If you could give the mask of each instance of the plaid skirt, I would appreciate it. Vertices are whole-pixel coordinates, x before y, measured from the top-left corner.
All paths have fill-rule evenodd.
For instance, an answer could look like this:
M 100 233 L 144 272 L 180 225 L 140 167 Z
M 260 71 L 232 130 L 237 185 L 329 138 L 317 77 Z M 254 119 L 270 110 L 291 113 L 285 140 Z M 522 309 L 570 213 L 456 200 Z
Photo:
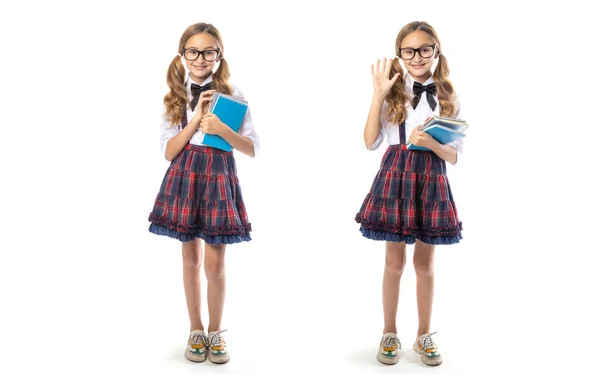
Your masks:
M 150 224 L 149 231 L 155 234 L 168 236 L 185 242 L 200 238 L 209 244 L 230 244 L 250 240 L 251 225 L 248 220 L 236 170 L 236 165 L 232 152 L 224 151 L 210 147 L 187 144 L 184 150 L 174 159 L 166 172 L 149 218 Z
M 405 145 L 390 145 L 383 157 L 380 169 L 355 219 L 360 225 L 362 235 L 371 239 L 414 244 L 417 239 L 426 244 L 454 244 L 461 240 L 462 223 L 459 221 L 456 208 L 446 174 L 446 163 L 433 152 L 416 150 L 407 150 Z

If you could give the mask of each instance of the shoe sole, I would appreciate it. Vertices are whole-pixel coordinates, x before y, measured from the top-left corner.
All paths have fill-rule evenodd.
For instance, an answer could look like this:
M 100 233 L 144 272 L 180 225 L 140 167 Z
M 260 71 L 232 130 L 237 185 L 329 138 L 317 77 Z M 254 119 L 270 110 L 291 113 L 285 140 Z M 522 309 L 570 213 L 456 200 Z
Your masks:
M 216 357 L 218 356 L 216 356 L 210 355 L 208 359 L 213 363 L 216 364 L 223 364 L 227 363 L 230 359 L 229 353 L 228 355 Z
M 443 360 L 440 355 L 440 357 L 436 359 L 432 359 L 425 357 L 421 351 L 417 349 L 413 346 L 413 350 L 420 355 L 421 355 L 421 361 L 425 364 L 429 366 L 437 366 L 441 364 L 442 364 Z
M 185 357 L 190 361 L 198 363 L 203 362 L 207 359 L 207 353 L 206 351 L 203 355 L 199 355 L 195 354 L 188 350 L 186 350 L 185 353 Z
M 377 359 L 380 363 L 388 365 L 394 365 L 398 363 L 399 359 L 399 355 L 393 358 L 383 356 L 379 351 L 377 354 Z

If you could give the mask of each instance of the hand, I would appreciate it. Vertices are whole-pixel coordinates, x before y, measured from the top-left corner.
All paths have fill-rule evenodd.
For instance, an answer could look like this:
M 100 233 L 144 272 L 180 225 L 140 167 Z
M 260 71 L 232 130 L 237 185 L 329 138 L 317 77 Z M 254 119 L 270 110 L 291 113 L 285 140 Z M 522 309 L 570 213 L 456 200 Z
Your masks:
M 212 98 L 212 94 L 216 91 L 214 90 L 210 90 L 201 93 L 196 108 L 196 113 L 193 119 L 199 123 L 203 116 L 208 112 L 208 108 L 210 104 Z
M 420 147 L 424 147 L 429 149 L 433 149 L 433 147 L 437 142 L 432 136 L 427 133 L 420 130 L 423 125 L 418 125 L 420 126 L 415 127 L 411 133 L 409 137 L 409 142 Z
M 375 93 L 379 94 L 385 97 L 393 85 L 399 77 L 400 73 L 396 73 L 390 80 L 389 76 L 392 65 L 394 59 L 390 59 L 384 58 L 382 63 L 379 59 L 374 67 L 372 63 L 371 68 L 374 89 Z
M 202 118 L 200 124 L 199 129 L 206 134 L 210 134 L 217 135 L 221 136 L 221 134 L 224 130 L 229 128 L 214 114 L 210 113 L 206 113 Z

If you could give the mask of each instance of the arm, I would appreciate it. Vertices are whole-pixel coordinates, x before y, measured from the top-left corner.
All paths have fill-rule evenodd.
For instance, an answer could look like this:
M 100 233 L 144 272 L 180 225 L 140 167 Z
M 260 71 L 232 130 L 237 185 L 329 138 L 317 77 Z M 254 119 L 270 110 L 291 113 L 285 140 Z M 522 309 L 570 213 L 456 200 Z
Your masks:
M 234 148 L 248 156 L 254 157 L 259 147 L 259 139 L 254 129 L 252 117 L 248 108 L 241 126 L 237 133 L 225 124 L 214 114 L 207 114 L 205 118 L 201 121 L 200 128 L 204 133 L 212 134 L 216 134 L 220 136 Z M 235 85 L 233 88 L 233 96 L 245 99 L 244 95 Z
M 251 157 L 255 157 L 255 153 L 254 142 L 250 138 L 242 135 L 229 128 L 228 126 L 221 122 L 224 127 L 220 136 L 229 143 L 232 147 L 241 152 Z
M 411 133 L 409 139 L 410 142 L 418 146 L 427 148 L 431 150 L 439 157 L 443 160 L 452 164 L 455 164 L 457 160 L 457 148 L 451 145 L 447 144 L 444 145 L 435 140 L 432 136 L 427 133 L 420 130 L 423 125 L 418 125 L 420 126 L 415 127 Z
M 195 119 L 192 119 L 185 128 L 172 138 L 168 140 L 166 147 L 165 156 L 166 160 L 171 161 L 182 151 L 196 131 L 199 125 Z
M 385 94 L 375 92 L 373 96 L 372 101 L 367 120 L 364 130 L 364 139 L 366 147 L 370 149 L 376 142 L 379 136 L 380 132 L 380 117 L 385 97 Z
M 451 142 L 446 145 L 455 148 L 456 153 L 454 162 L 451 162 L 451 165 L 456 165 L 458 161 L 458 158 L 462 155 L 463 147 L 464 143 L 462 138 Z M 462 109 L 460 100 L 457 98 L 458 99 L 457 104 L 457 111 L 455 115 L 455 118 L 464 120 L 464 118 L 462 114 Z
M 371 65 L 371 71 L 374 89 L 374 92 L 370 109 L 364 131 L 364 140 L 367 148 L 374 149 L 380 144 L 383 138 L 380 131 L 380 120 L 382 110 L 386 96 L 393 85 L 399 77 L 399 73 L 397 73 L 390 79 L 389 77 L 392 65 L 393 59 L 383 59 L 383 63 L 378 59 L 376 66 Z
M 456 165 L 460 154 L 462 153 L 463 141 L 462 139 L 458 139 L 449 143 L 444 145 L 439 143 L 429 134 L 420 130 L 422 124 L 414 128 L 410 136 L 409 141 L 413 144 L 431 149 L 438 157 L 452 165 Z M 455 118 L 462 119 L 460 103 L 459 101 L 457 113 L 455 114 Z
M 232 147 L 249 156 L 254 158 L 255 152 L 255 147 L 254 142 L 251 138 L 238 133 L 222 122 L 215 114 L 209 113 L 205 114 L 200 123 L 200 130 L 206 134 L 218 135 L 229 143 Z
M 177 133 L 177 127 L 171 127 L 167 119 L 163 119 L 162 129 L 163 133 L 161 140 L 161 146 L 166 160 L 171 161 L 183 150 L 199 127 L 201 119 L 207 111 L 208 104 L 215 90 L 211 90 L 201 93 L 198 103 L 195 115 L 183 129 Z
M 451 164 L 455 164 L 457 161 L 457 149 L 452 146 L 447 144 L 443 145 L 438 142 L 432 138 L 433 143 L 431 145 L 430 149 L 439 157 L 443 160 Z

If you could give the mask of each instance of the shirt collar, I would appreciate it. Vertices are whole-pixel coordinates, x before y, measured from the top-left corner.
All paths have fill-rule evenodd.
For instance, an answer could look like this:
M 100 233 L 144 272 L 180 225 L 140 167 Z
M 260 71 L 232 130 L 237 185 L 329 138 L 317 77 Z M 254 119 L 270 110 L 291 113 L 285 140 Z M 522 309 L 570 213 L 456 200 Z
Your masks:
M 196 83 L 190 76 L 189 73 L 186 82 L 186 86 L 189 90 L 191 87 L 191 83 L 196 84 L 202 86 L 203 86 L 213 81 L 213 77 L 212 73 L 207 79 L 206 78 L 202 84 L 200 84 Z
M 410 91 L 412 94 L 413 85 L 415 81 L 409 73 L 407 72 L 405 76 L 405 85 Z M 423 85 L 427 85 L 434 82 L 432 77 L 428 78 L 423 84 Z

